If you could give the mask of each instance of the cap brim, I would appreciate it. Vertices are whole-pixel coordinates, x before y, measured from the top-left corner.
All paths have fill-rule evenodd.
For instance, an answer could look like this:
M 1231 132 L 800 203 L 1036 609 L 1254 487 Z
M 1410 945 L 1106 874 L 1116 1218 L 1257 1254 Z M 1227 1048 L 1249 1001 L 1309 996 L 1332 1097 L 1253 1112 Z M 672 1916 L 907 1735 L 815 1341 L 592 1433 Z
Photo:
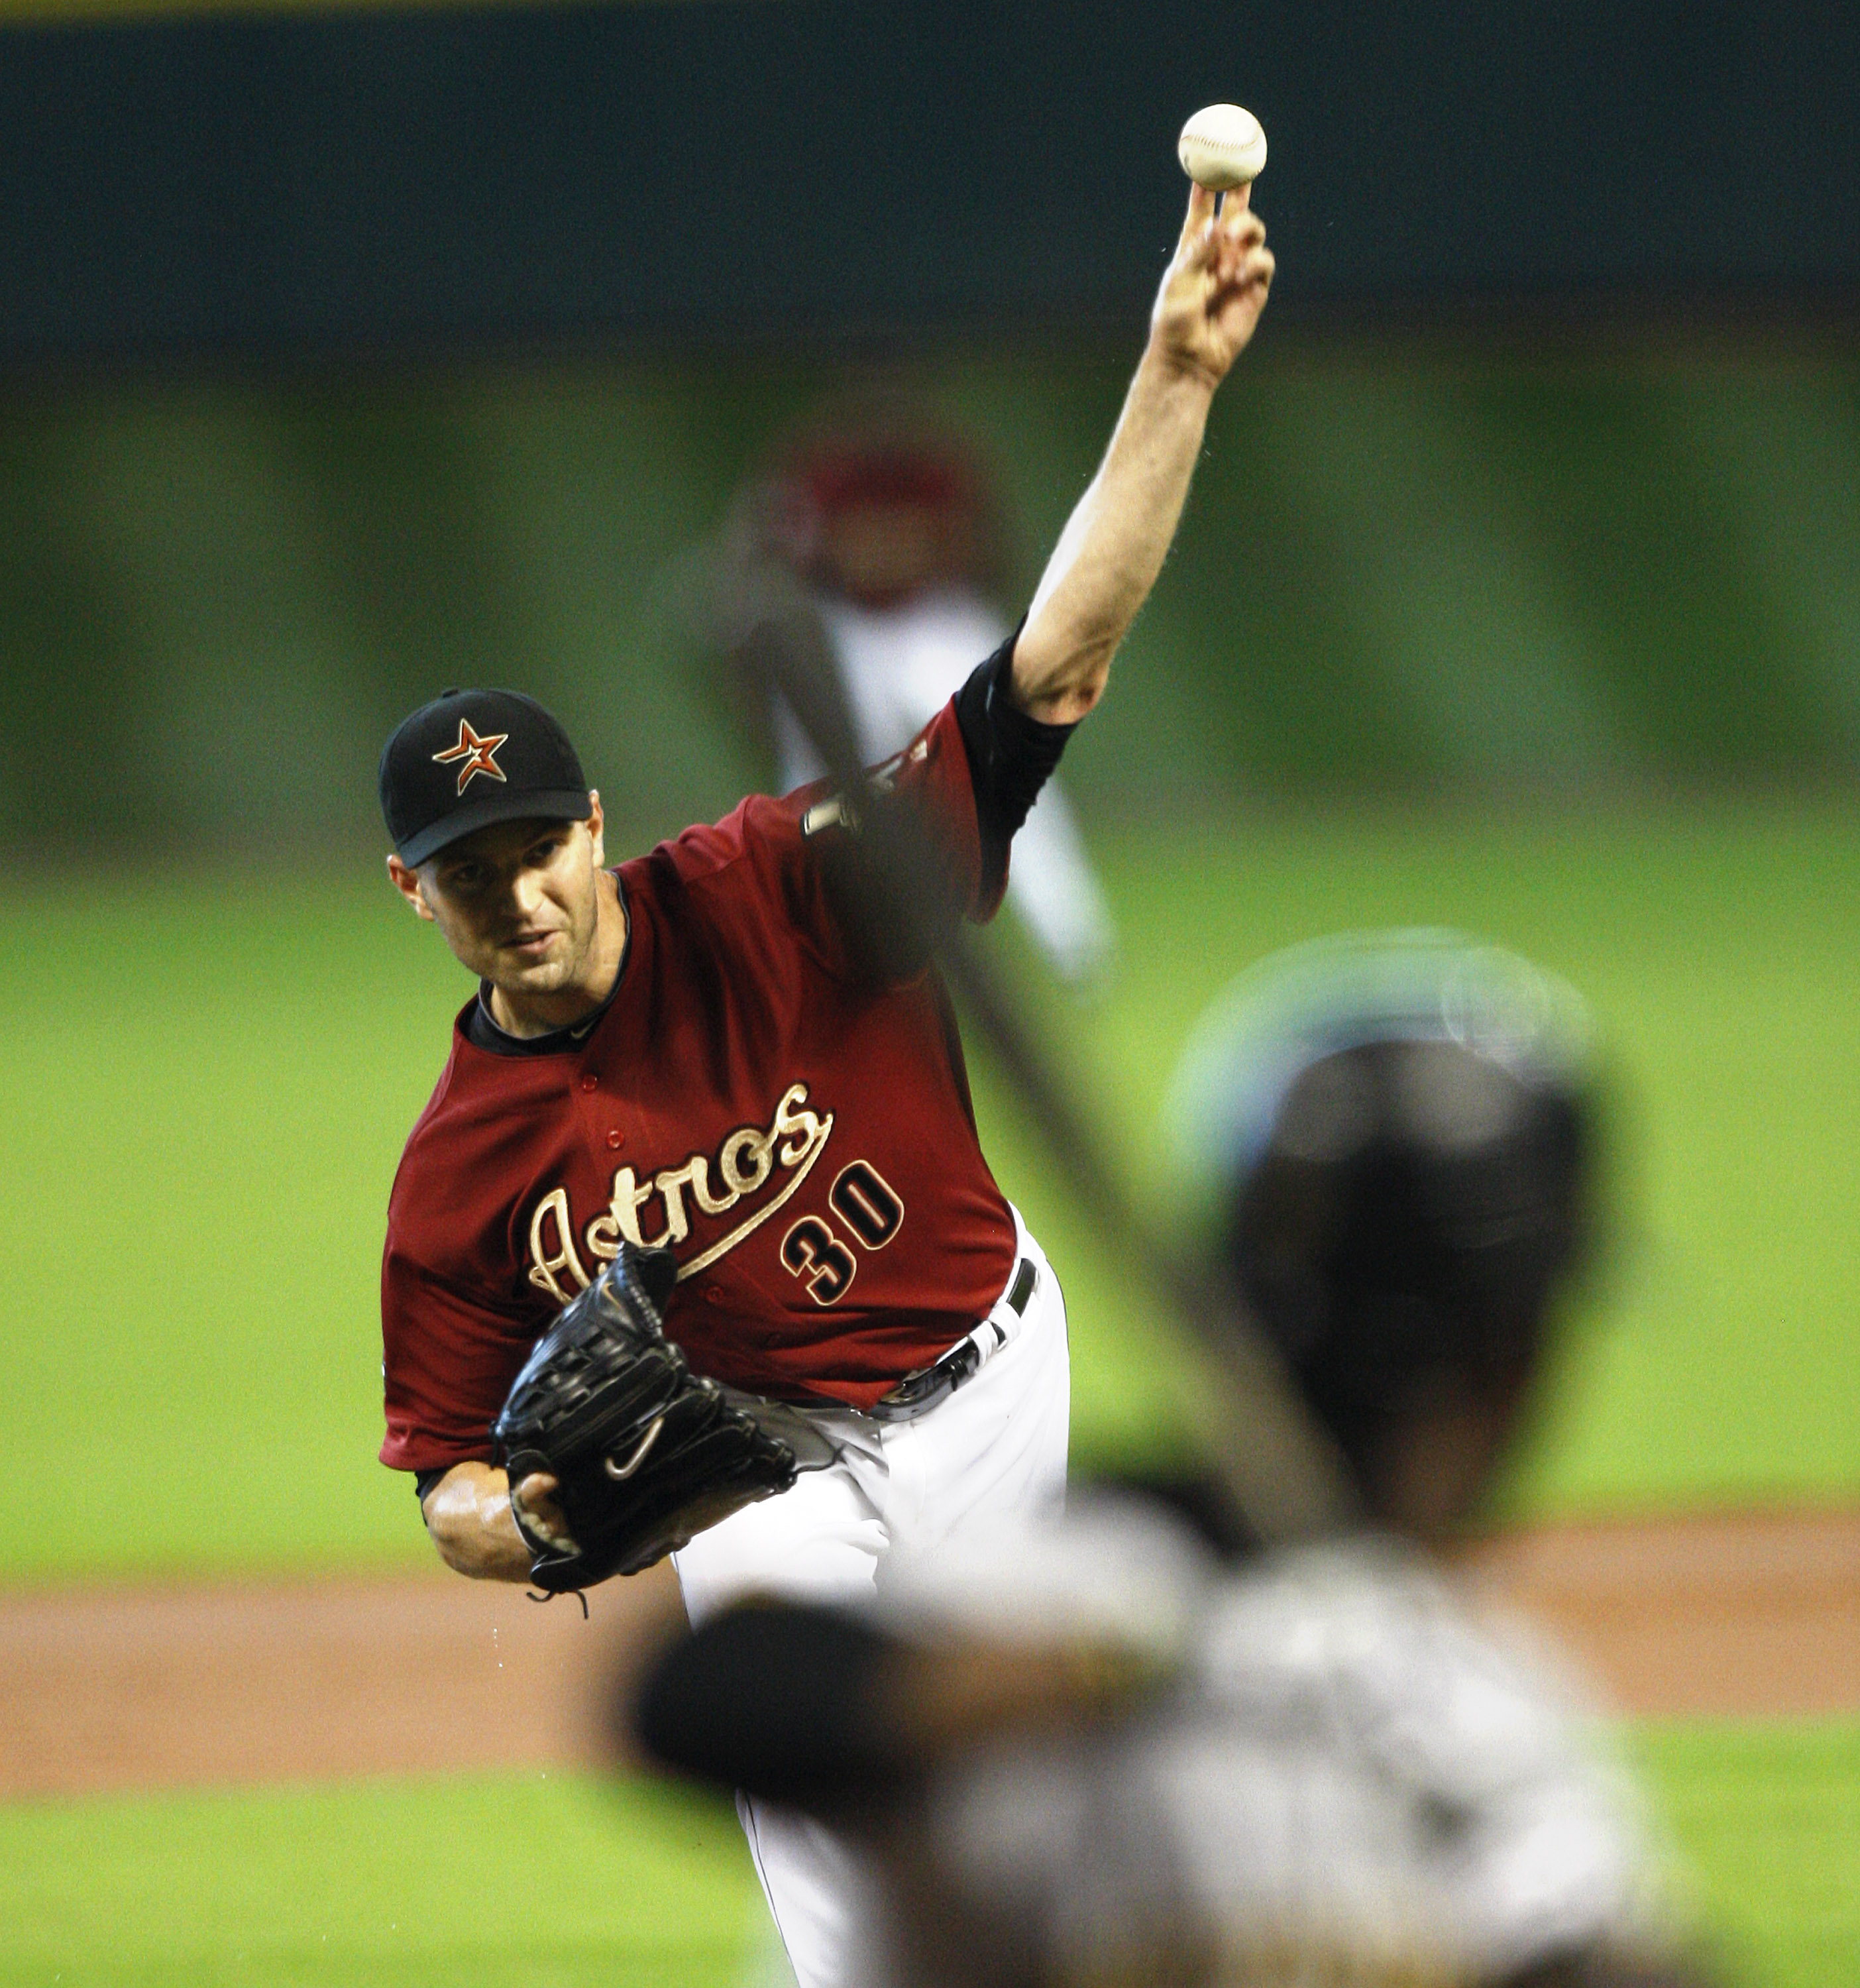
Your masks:
M 592 812 L 586 791 L 529 789 L 487 796 L 449 813 L 396 847 L 401 861 L 414 868 L 446 847 L 486 826 L 511 820 L 583 820 Z

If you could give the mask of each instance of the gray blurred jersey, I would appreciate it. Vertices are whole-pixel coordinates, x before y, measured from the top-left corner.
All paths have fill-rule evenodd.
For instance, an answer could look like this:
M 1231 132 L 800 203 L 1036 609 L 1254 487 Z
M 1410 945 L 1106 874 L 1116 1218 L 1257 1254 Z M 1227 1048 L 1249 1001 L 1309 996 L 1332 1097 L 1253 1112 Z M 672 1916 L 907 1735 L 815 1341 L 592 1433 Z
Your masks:
M 950 1909 L 919 1919 L 987 1928 L 990 1964 L 963 1969 L 896 1935 L 871 1977 L 897 1983 L 1036 1980 L 1062 1983 L 1388 1983 L 1500 1982 L 1528 1963 L 1602 1942 L 1643 1947 L 1657 1927 L 1652 1866 L 1636 1799 L 1554 1668 L 1523 1638 L 1476 1621 L 1431 1566 L 1398 1543 L 1376 1538 L 1282 1553 L 1238 1572 L 1217 1564 L 1172 1519 L 1150 1508 L 1108 1503 L 1037 1536 L 998 1537 L 930 1564 L 895 1569 L 887 1602 L 894 1625 L 912 1637 L 959 1628 L 1008 1640 L 1068 1635 L 1118 1641 L 1176 1665 L 1180 1683 L 1138 1719 L 1082 1743 L 1015 1745 L 948 1774 L 932 1798 L 928 1831 Z
M 814 604 L 840 674 L 864 759 L 874 765 L 904 748 L 1011 632 L 995 606 L 965 588 L 931 588 L 893 608 L 867 608 L 831 597 L 814 597 Z M 1042 790 L 1013 843 L 1007 901 L 1063 979 L 1087 979 L 1108 965 L 1115 943 L 1110 911 L 1091 867 L 1070 806 L 1055 777 Z M 774 717 L 780 788 L 784 793 L 821 776 L 825 768 L 789 708 L 778 702 Z

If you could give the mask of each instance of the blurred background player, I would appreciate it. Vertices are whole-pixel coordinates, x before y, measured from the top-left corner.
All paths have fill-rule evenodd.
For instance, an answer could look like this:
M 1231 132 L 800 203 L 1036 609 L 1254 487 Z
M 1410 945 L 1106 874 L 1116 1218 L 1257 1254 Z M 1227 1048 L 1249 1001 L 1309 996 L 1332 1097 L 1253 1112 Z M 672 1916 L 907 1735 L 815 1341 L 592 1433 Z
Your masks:
M 863 762 L 874 765 L 905 748 L 966 679 L 976 656 L 993 654 L 1010 634 L 1010 536 L 999 492 L 976 451 L 902 403 L 851 404 L 820 420 L 785 450 L 774 468 L 739 492 L 725 539 L 732 597 L 772 566 L 797 582 L 839 681 Z M 1074 986 L 1091 982 L 1110 965 L 1115 941 L 1111 913 L 1058 778 L 1048 780 L 1017 837 L 1006 899 L 1057 975 Z M 827 770 L 790 707 L 763 683 L 752 680 L 746 703 L 775 759 L 776 791 L 786 793 Z
M 1580 1008 L 1567 991 L 1510 957 L 1427 935 L 1301 949 L 1250 975 L 1200 1032 L 1185 1078 L 1200 1086 L 1197 1157 L 1220 1170 L 1233 1280 L 1346 1462 L 1367 1523 L 1350 1537 L 1263 1552 L 1212 1497 L 1195 1513 L 1123 1496 L 1086 1499 L 1071 1516 L 904 1566 L 870 1609 L 747 1608 L 717 1619 L 660 1665 L 636 1708 L 647 1750 L 679 1770 L 810 1807 L 859 1834 L 884 1875 L 865 1980 L 897 1984 L 1459 1983 L 1486 1988 L 1613 1988 L 1701 1979 L 1673 1943 L 1635 1789 L 1596 1743 L 1557 1668 L 1513 1630 L 1483 1618 L 1456 1586 L 1447 1551 L 1515 1442 L 1566 1287 L 1594 1232 L 1595 1107 Z

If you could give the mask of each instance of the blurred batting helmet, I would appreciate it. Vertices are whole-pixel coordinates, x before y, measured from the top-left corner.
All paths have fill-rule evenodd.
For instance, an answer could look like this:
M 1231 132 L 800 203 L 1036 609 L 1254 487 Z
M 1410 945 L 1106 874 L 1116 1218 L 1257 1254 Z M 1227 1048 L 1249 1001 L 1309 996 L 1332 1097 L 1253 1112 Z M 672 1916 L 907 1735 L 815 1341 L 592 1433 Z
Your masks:
M 1586 1016 L 1573 992 L 1516 957 L 1440 931 L 1354 936 L 1294 949 L 1244 975 L 1196 1033 L 1178 1083 L 1178 1113 L 1222 1192 L 1231 1267 L 1250 1310 L 1284 1357 L 1314 1409 L 1358 1470 L 1389 1421 L 1445 1382 L 1497 1401 L 1515 1398 L 1537 1361 L 1548 1299 L 1581 1256 L 1590 1231 L 1595 1114 Z

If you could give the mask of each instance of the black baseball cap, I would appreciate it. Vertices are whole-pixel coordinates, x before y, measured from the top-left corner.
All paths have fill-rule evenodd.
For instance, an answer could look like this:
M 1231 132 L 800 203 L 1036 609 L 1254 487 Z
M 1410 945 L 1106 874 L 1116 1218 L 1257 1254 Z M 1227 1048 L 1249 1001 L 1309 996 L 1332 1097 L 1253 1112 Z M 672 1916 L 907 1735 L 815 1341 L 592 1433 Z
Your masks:
M 405 718 L 385 744 L 379 766 L 379 792 L 386 823 L 401 861 L 415 867 L 455 840 L 492 823 L 518 819 L 585 820 L 590 813 L 587 785 L 573 746 L 557 721 L 534 699 L 509 690 L 448 689 Z

